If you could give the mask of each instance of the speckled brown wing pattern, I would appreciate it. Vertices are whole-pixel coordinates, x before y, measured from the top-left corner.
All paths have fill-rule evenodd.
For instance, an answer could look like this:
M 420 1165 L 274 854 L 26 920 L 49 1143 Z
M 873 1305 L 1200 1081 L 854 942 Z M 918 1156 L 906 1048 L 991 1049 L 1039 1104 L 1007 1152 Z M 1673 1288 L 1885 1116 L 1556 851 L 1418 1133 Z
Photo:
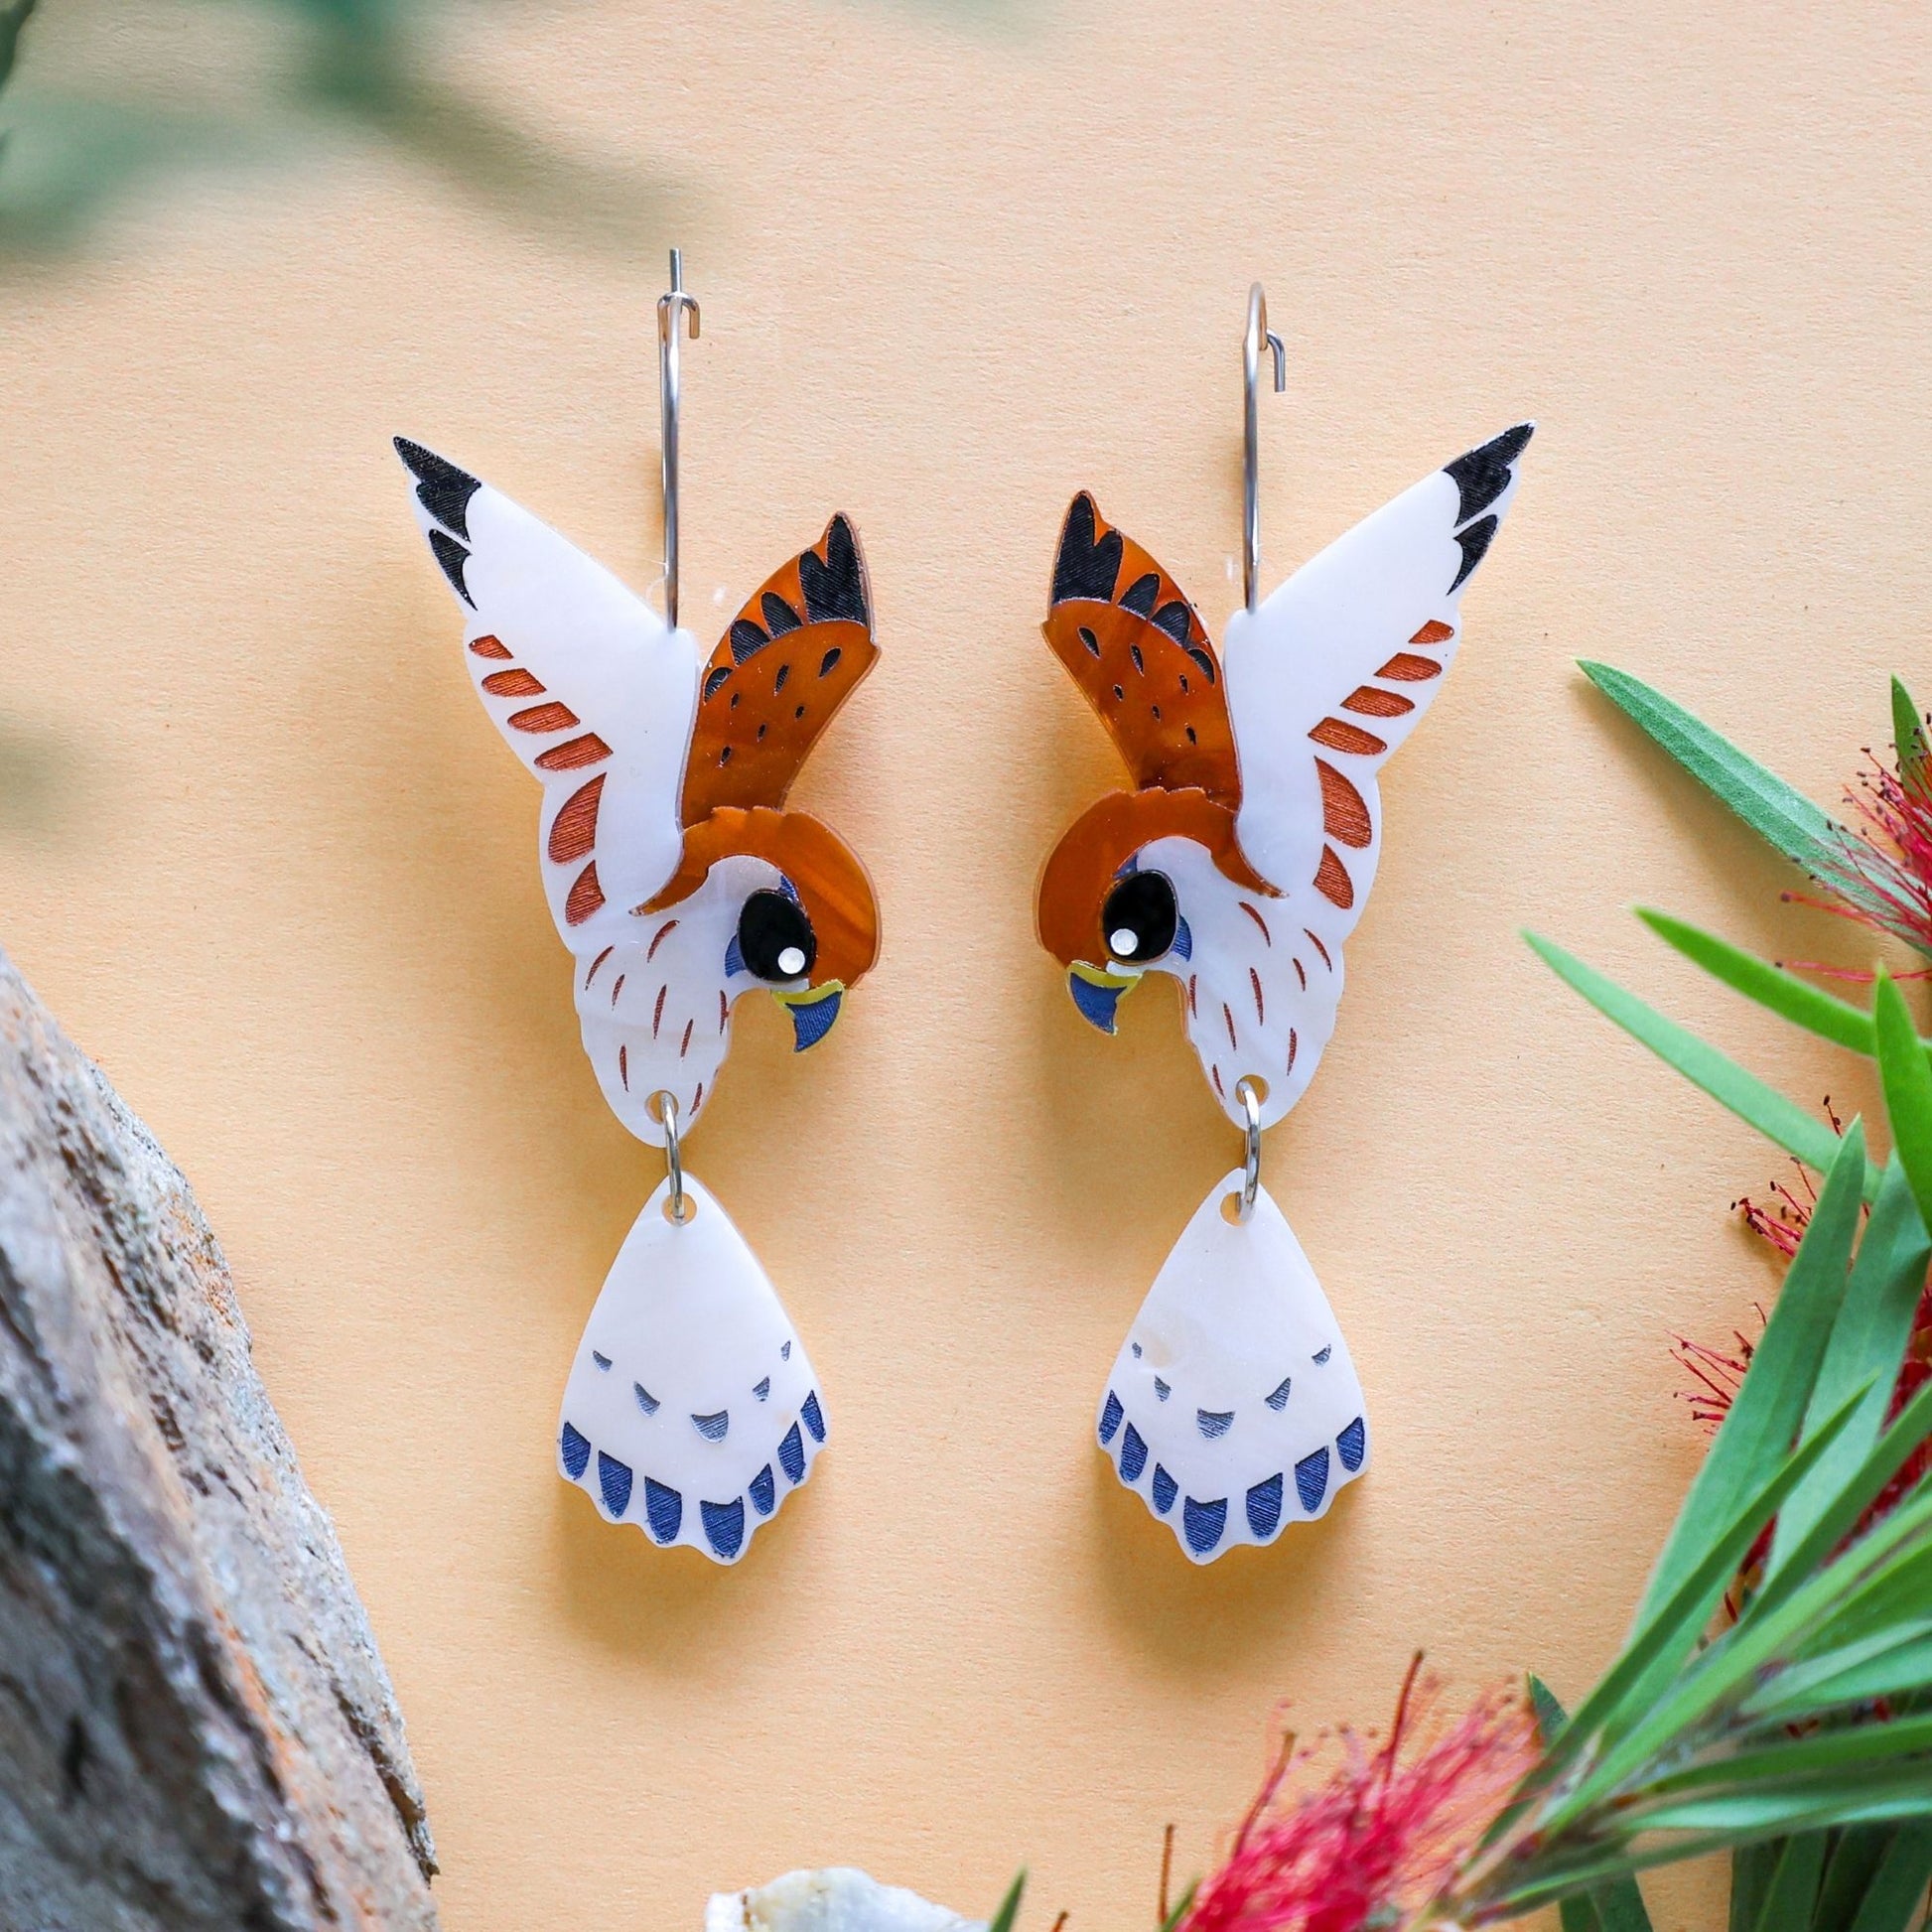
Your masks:
M 1238 804 L 1240 783 L 1218 657 L 1196 613 L 1171 577 L 1142 547 L 1102 520 L 1090 494 L 1076 495 L 1063 523 L 1044 636 L 1109 731 L 1140 787 L 1195 788 L 1231 808 Z
M 777 808 L 782 802 L 813 743 L 877 658 L 868 582 L 858 543 L 848 518 L 834 516 L 819 543 L 774 572 L 736 617 L 705 667 L 682 792 L 682 823 L 695 827 L 719 809 Z

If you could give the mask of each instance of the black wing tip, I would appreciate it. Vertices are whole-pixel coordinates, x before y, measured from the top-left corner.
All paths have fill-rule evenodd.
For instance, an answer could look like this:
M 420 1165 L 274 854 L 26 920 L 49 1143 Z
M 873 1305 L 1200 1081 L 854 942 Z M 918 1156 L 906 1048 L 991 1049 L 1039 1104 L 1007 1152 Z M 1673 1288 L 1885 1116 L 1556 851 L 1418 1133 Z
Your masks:
M 468 542 L 467 515 L 470 501 L 482 486 L 480 480 L 414 440 L 398 436 L 391 439 L 397 454 L 417 483 L 416 494 L 426 511 L 440 523 Z
M 1118 531 L 1110 529 L 1103 538 L 1097 535 L 1101 519 L 1092 493 L 1083 489 L 1074 495 L 1064 519 L 1056 552 L 1050 600 L 1052 605 L 1075 600 L 1113 602 L 1124 551 L 1123 539 Z
M 398 435 L 392 438 L 393 448 L 407 469 L 421 482 L 433 473 L 454 468 L 427 447 L 409 438 Z
M 1082 547 L 1090 547 L 1096 541 L 1095 534 L 1102 520 L 1094 495 L 1089 490 L 1081 489 L 1072 497 L 1063 519 L 1056 554 L 1064 553 L 1077 532 Z
M 1514 481 L 1514 467 L 1534 434 L 1535 422 L 1522 422 L 1445 465 L 1445 472 L 1457 486 L 1459 498 L 1455 524 L 1460 531 L 1493 505 Z
M 845 512 L 837 512 L 829 519 L 818 545 L 799 557 L 800 585 L 807 622 L 856 621 L 870 631 L 873 623 L 872 602 L 866 565 L 853 521 Z
M 440 529 L 434 529 L 427 533 L 433 556 L 458 596 L 472 609 L 476 608 L 475 600 L 468 590 L 465 569 L 472 552 Z

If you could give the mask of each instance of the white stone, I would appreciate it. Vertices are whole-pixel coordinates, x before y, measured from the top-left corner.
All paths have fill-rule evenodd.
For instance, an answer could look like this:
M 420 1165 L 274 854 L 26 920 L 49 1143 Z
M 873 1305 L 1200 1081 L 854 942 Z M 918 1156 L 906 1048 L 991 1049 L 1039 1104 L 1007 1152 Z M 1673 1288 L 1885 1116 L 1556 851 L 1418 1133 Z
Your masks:
M 984 1922 L 968 1920 L 905 1889 L 884 1885 L 854 1867 L 791 1871 L 761 1887 L 714 1894 L 707 1903 L 704 1932 L 984 1932 Z

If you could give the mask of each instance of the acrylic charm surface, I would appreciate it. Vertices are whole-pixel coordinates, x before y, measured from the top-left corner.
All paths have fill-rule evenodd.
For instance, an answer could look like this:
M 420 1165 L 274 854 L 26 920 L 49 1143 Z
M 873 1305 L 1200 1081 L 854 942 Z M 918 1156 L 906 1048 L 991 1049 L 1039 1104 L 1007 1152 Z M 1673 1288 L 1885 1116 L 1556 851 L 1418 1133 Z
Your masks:
M 464 660 L 488 717 L 542 788 L 537 855 L 549 910 L 568 953 L 583 1044 L 607 1104 L 637 1139 L 666 1150 L 670 1173 L 627 1237 L 593 1311 L 567 1387 L 557 1444 L 560 1470 L 611 1519 L 731 1564 L 808 1470 L 826 1435 L 825 1410 L 802 1346 L 757 1260 L 715 1200 L 682 1175 L 679 1144 L 715 1095 L 739 999 L 763 989 L 787 1012 L 797 1051 L 823 1041 L 878 951 L 878 907 L 863 866 L 827 825 L 784 806 L 790 784 L 817 738 L 876 660 L 869 590 L 855 531 L 842 515 L 759 587 L 709 653 L 677 622 L 676 347 L 681 317 L 698 327 L 673 254 L 673 292 L 659 307 L 663 364 L 667 621 L 610 573 L 501 493 L 422 445 L 397 438 L 428 548 L 465 614 Z M 666 1200 L 696 1209 L 675 1222 L 661 1211 Z
M 1344 1339 L 1309 1261 L 1280 1209 L 1263 1189 L 1247 1221 L 1227 1220 L 1222 1206 L 1243 1184 L 1236 1170 L 1200 1204 L 1158 1275 L 1121 1349 L 1099 1409 L 1098 1438 L 1124 1484 L 1138 1492 L 1193 1561 L 1204 1564 L 1234 1545 L 1271 1543 L 1288 1523 L 1323 1516 L 1341 1487 L 1368 1467 L 1369 1442 L 1362 1390 Z
M 1343 949 L 1373 886 L 1382 835 L 1378 772 L 1440 691 L 1458 642 L 1460 597 L 1509 506 L 1527 424 L 1456 460 L 1359 524 L 1229 626 L 1225 665 L 1181 591 L 1142 547 L 1105 524 L 1089 495 L 1076 496 L 1062 531 L 1044 635 L 1113 736 L 1136 786 L 1101 798 L 1062 836 L 1041 877 L 1037 909 L 1040 940 L 1061 962 L 1075 1008 L 1103 1032 L 1114 1032 L 1118 1004 L 1151 972 L 1178 982 L 1186 1031 L 1223 1112 L 1239 1124 L 1238 1081 L 1262 1082 L 1264 1127 L 1282 1119 L 1306 1090 L 1332 1034 L 1343 983 Z
M 1219 1107 L 1248 1133 L 1248 1163 L 1195 1213 L 1149 1295 L 1101 1400 L 1097 1439 L 1117 1470 L 1197 1563 L 1325 1513 L 1338 1489 L 1368 1466 L 1367 1408 L 1344 1340 L 1310 1263 L 1276 1205 L 1258 1187 L 1261 1134 L 1304 1095 L 1333 1034 L 1344 978 L 1344 949 L 1374 885 L 1383 827 L 1378 774 L 1440 690 L 1459 642 L 1461 598 L 1511 502 L 1531 425 L 1519 425 L 1439 470 L 1340 537 L 1263 601 L 1259 597 L 1255 397 L 1264 346 L 1282 360 L 1259 287 L 1251 292 L 1247 341 L 1246 607 L 1231 618 L 1223 660 L 1188 598 L 1149 552 L 1103 519 L 1090 494 L 1074 497 L 1055 556 L 1044 637 L 1111 734 L 1132 783 L 1097 800 L 1057 842 L 1038 884 L 1037 927 L 1081 1019 L 1112 1035 L 1121 1002 L 1151 973 L 1176 983 L 1183 1024 Z M 1232 1223 L 1221 1215 L 1222 1196 L 1244 1184 L 1251 1206 Z
M 715 1092 L 737 1000 L 761 988 L 786 1008 L 800 1051 L 822 1039 L 878 950 L 878 914 L 871 885 L 856 855 L 820 820 L 782 807 L 809 748 L 877 657 L 863 563 L 849 522 L 835 517 L 816 547 L 791 560 L 756 593 L 707 659 L 689 631 L 672 629 L 617 579 L 509 499 L 419 445 L 396 443 L 415 480 L 418 522 L 468 618 L 464 653 L 481 701 L 507 743 L 543 786 L 537 856 L 551 914 L 577 965 L 572 979 L 583 1043 L 611 1109 L 643 1142 L 664 1145 L 653 1096 L 670 1091 L 689 1131 Z
M 736 1562 L 787 1493 L 803 1481 L 828 1432 L 825 1408 L 806 1352 L 756 1256 L 710 1193 L 687 1173 L 683 1182 L 690 1218 L 681 1225 L 669 1220 L 670 1180 L 653 1193 L 621 1249 L 589 1318 L 567 1386 L 558 1427 L 560 1472 L 587 1492 L 608 1521 L 633 1524 L 659 1545 L 685 1544 L 723 1563 Z

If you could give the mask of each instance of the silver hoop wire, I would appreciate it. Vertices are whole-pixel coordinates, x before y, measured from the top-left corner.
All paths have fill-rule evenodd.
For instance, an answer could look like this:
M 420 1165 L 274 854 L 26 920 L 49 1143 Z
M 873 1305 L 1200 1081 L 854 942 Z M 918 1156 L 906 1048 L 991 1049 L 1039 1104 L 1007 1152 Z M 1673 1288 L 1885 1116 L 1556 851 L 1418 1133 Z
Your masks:
M 699 304 L 683 291 L 681 248 L 670 249 L 671 289 L 657 302 L 660 365 L 661 478 L 663 505 L 665 603 L 668 625 L 675 631 L 678 623 L 679 558 L 679 507 L 678 483 L 680 408 L 680 315 L 687 317 L 691 341 L 700 337 Z
M 1245 1136 L 1245 1170 L 1237 1219 L 1244 1224 L 1252 1216 L 1260 1185 L 1261 1140 L 1262 1132 L 1260 1097 L 1253 1079 L 1243 1076 L 1237 1083 L 1236 1091 L 1246 1115 Z
M 1245 607 L 1251 613 L 1257 609 L 1260 542 L 1258 398 L 1261 356 L 1264 345 L 1273 353 L 1274 390 L 1280 394 L 1286 390 L 1286 353 L 1283 340 L 1268 328 L 1265 293 L 1258 282 L 1251 286 L 1243 345 L 1244 392 L 1244 496 L 1243 575 Z
M 652 1096 L 657 1106 L 659 1123 L 664 1128 L 667 1165 L 670 1186 L 669 1207 L 671 1220 L 680 1226 L 689 1219 L 689 1204 L 683 1182 L 678 1102 L 673 1094 L 666 1089 Z

